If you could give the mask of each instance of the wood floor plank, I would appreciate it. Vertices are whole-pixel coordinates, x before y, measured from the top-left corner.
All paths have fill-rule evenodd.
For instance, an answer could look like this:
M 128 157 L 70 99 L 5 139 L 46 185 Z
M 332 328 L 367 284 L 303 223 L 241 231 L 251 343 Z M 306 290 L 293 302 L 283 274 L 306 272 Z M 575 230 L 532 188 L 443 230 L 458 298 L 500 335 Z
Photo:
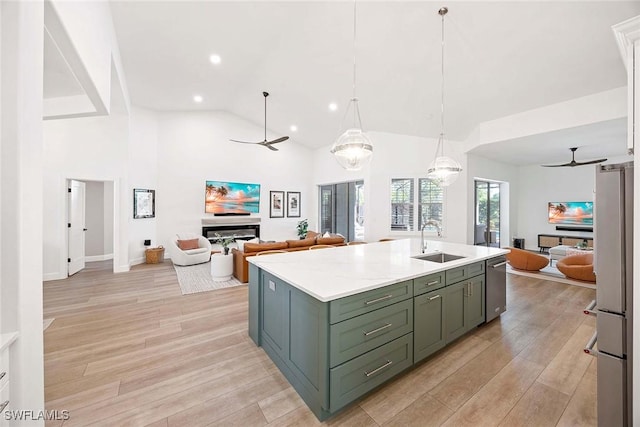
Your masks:
M 584 325 L 580 325 L 553 360 L 549 364 L 545 369 L 540 376 L 539 381 L 544 384 L 568 395 L 572 395 L 592 360 L 592 356 L 586 354 L 582 351 L 585 345 L 594 333 L 594 328 Z
M 596 394 L 597 384 L 597 378 L 593 375 L 589 373 L 585 373 L 578 385 L 573 395 L 560 419 L 557 424 L 559 427 L 580 426 L 597 426 L 597 398 Z
M 442 426 L 497 426 L 524 394 L 542 371 L 544 366 L 531 362 L 521 357 L 516 357 L 474 395 L 452 416 Z
M 476 357 L 442 382 L 429 393 L 452 410 L 457 410 L 520 353 L 533 339 L 540 334 L 541 330 L 537 328 L 528 326 L 524 328 L 518 327 L 507 334 L 499 341 L 491 345 Z
M 570 397 L 563 393 L 536 381 L 522 397 L 499 425 L 503 427 L 521 427 L 536 426 L 540 427 L 551 426 L 555 426 L 560 418 L 569 401 Z
M 584 302 L 595 298 L 594 290 L 525 277 L 508 275 L 507 312 L 496 320 L 473 331 L 321 424 L 261 348 L 256 347 L 247 335 L 248 286 L 242 286 L 182 296 L 172 263 L 134 266 L 130 272 L 113 274 L 111 261 L 86 264 L 88 268 L 65 280 L 44 283 L 44 317 L 56 319 L 45 332 L 45 400 L 47 409 L 70 409 L 72 418 L 64 423 L 65 427 L 96 425 L 101 426 L 237 425 L 314 426 L 438 425 L 448 420 L 481 420 L 478 424 L 526 424 L 527 418 L 542 426 L 563 410 L 558 425 L 595 426 L 595 397 L 596 359 L 578 363 L 579 367 L 567 365 L 595 325 L 593 319 L 579 317 Z M 525 387 L 540 365 L 544 381 L 557 375 L 557 382 L 575 383 L 573 391 L 565 395 L 547 383 L 533 382 L 527 391 Z M 490 399 L 507 392 L 497 404 Z M 469 416 L 474 407 L 480 415 Z M 60 422 L 45 425 L 59 427 Z

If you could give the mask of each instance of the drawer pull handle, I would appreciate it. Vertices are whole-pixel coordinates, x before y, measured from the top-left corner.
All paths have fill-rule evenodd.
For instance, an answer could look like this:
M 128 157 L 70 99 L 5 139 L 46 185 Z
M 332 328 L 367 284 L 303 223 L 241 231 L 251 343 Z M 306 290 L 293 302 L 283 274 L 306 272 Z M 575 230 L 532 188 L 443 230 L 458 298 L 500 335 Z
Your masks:
M 432 286 L 437 284 L 441 282 L 439 280 L 435 280 L 430 282 L 429 282 L 425 285 L 428 286 Z
M 392 365 L 393 362 L 389 360 L 387 360 L 387 362 L 381 366 L 371 371 L 367 372 L 366 371 L 364 372 L 366 377 L 369 377 Z
M 394 296 L 391 294 L 384 295 L 385 296 L 368 301 L 365 301 L 365 305 L 366 305 L 374 304 L 391 298 Z
M 392 326 L 392 325 L 393 324 L 389 323 L 385 325 L 377 328 L 368 332 L 363 332 L 364 335 L 367 336 L 374 334 L 388 328 Z
M 3 412 L 8 405 L 9 404 L 9 400 L 4 401 L 1 405 L 0 403 L 0 412 Z
M 595 357 L 597 357 L 599 353 L 594 348 L 597 341 L 597 331 L 596 331 L 588 342 L 583 350 L 585 353 Z
M 583 309 L 584 314 L 588 315 L 597 316 L 597 312 L 594 310 L 596 307 L 596 300 L 593 300 L 588 306 Z
M 0 380 L 2 380 L 6 375 L 6 371 L 2 371 L 4 372 L 0 373 Z
M 441 295 L 438 295 L 431 297 L 427 300 L 432 301 L 436 299 L 441 298 Z

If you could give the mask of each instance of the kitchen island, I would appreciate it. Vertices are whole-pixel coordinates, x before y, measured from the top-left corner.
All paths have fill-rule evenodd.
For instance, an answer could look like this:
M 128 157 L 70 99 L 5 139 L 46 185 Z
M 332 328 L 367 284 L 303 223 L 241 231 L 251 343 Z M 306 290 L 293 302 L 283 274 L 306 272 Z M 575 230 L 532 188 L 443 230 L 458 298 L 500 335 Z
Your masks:
M 503 249 L 428 241 L 426 254 L 444 253 L 461 257 L 445 262 L 433 262 L 414 258 L 421 255 L 420 239 L 405 239 L 392 241 L 311 251 L 304 251 L 249 258 L 249 335 L 257 345 L 261 346 L 320 420 L 326 419 L 366 393 L 427 357 L 485 321 L 485 261 L 509 252 Z

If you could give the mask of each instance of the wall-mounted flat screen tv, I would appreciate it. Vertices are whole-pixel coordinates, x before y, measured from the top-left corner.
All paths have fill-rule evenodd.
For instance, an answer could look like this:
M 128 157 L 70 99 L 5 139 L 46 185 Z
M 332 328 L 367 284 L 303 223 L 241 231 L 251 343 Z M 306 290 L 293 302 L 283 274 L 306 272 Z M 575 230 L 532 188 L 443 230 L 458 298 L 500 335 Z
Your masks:
M 209 213 L 227 215 L 247 215 L 253 213 L 259 213 L 260 197 L 260 184 L 254 184 L 218 181 L 206 181 L 205 202 L 205 213 Z
M 573 225 L 593 225 L 593 202 L 548 202 L 548 221 L 550 224 Z

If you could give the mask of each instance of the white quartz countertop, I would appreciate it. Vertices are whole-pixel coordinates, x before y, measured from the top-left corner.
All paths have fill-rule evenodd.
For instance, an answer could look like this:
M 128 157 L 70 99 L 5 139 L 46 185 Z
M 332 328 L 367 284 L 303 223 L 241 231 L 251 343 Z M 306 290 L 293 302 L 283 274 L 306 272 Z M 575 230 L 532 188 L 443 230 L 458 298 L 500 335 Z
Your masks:
M 248 257 L 247 261 L 283 280 L 295 287 L 321 301 L 326 302 L 385 286 L 399 281 L 411 279 L 506 254 L 509 250 L 497 248 L 450 243 L 428 240 L 426 254 L 440 252 L 463 256 L 464 258 L 444 263 L 439 263 L 411 258 L 421 254 L 419 238 L 413 238 L 326 249 L 299 251 L 255 257 Z

